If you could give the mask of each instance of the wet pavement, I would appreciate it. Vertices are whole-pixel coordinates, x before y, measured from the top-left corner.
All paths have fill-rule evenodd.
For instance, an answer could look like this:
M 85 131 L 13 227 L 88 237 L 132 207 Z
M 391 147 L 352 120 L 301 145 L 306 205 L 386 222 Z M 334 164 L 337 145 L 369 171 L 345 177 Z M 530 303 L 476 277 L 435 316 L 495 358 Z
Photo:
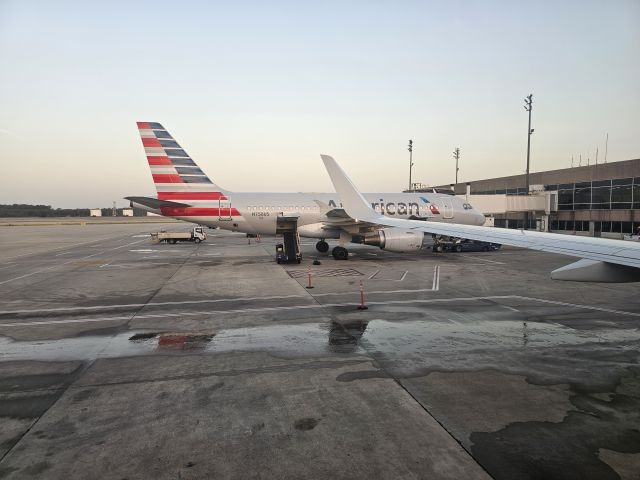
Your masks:
M 314 253 L 313 241 L 303 241 L 303 265 L 277 265 L 273 258 L 275 240 L 249 241 L 242 235 L 212 230 L 205 244 L 153 245 L 145 234 L 159 226 L 137 225 L 96 226 L 6 227 L 0 229 L 0 241 L 13 242 L 0 259 L 0 478 L 90 478 L 98 471 L 106 478 L 358 478 L 633 479 L 640 473 L 640 304 L 637 285 L 586 284 L 551 282 L 547 273 L 572 259 L 515 249 L 483 253 L 399 255 L 355 245 L 347 263 Z M 39 228 L 22 251 L 13 238 L 23 228 Z M 308 267 L 317 255 L 322 265 L 312 266 L 313 289 L 306 289 Z M 368 310 L 356 311 L 362 280 Z M 68 228 L 85 229 L 75 239 Z

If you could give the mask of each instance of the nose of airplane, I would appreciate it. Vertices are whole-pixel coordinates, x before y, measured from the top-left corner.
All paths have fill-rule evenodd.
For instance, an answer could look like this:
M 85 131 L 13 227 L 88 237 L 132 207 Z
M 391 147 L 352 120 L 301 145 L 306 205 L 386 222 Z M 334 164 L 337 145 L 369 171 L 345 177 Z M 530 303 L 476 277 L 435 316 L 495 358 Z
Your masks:
M 479 226 L 483 226 L 486 220 L 486 219 L 483 213 L 476 211 L 475 216 L 475 224 Z

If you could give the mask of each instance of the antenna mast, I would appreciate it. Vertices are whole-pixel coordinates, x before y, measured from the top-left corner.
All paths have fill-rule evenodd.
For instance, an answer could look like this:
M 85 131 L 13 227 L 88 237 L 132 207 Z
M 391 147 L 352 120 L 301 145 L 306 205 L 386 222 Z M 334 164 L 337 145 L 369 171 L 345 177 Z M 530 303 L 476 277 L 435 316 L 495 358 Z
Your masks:
M 409 165 L 409 191 L 413 190 L 412 189 L 412 168 L 414 164 L 413 165 L 412 158 L 413 142 L 410 138 L 408 145 L 408 150 L 410 154 Z

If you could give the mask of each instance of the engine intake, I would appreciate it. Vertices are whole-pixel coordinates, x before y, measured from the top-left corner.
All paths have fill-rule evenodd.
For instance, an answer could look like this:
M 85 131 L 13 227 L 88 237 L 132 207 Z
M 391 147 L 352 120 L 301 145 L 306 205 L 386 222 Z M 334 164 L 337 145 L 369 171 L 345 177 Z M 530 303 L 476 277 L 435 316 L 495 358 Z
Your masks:
M 383 250 L 400 253 L 415 252 L 422 248 L 424 237 L 424 233 L 411 230 L 407 230 L 398 228 L 381 229 L 376 233 L 370 236 L 364 237 L 364 244 L 378 246 Z

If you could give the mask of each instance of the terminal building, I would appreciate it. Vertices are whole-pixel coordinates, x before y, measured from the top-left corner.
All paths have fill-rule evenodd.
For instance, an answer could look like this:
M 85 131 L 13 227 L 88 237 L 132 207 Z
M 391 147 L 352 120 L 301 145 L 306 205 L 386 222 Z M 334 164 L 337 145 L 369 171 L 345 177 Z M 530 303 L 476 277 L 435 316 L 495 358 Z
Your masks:
M 453 190 L 456 195 L 467 196 L 469 202 L 482 211 L 497 227 L 524 228 L 525 211 L 530 211 L 528 228 L 573 233 L 579 233 L 618 238 L 625 234 L 636 233 L 640 227 L 640 159 L 629 160 L 533 173 L 529 174 L 530 196 L 526 195 L 526 179 L 524 174 L 448 185 L 436 186 L 437 190 Z M 416 190 L 431 191 L 430 187 Z

